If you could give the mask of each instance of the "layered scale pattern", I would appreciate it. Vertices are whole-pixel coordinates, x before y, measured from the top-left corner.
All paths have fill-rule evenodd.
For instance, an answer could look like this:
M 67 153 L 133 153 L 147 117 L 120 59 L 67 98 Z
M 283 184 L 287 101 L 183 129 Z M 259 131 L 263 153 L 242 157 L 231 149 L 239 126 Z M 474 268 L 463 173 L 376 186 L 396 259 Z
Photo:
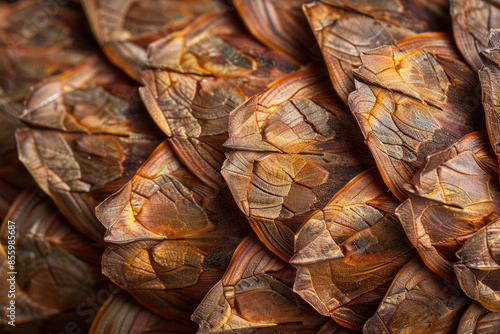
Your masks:
M 0 333 L 57 333 L 128 334 L 144 333 L 297 334 L 393 334 L 500 333 L 500 2 L 493 0 L 79 0 L 8 0 L 0 4 L 0 219 Z

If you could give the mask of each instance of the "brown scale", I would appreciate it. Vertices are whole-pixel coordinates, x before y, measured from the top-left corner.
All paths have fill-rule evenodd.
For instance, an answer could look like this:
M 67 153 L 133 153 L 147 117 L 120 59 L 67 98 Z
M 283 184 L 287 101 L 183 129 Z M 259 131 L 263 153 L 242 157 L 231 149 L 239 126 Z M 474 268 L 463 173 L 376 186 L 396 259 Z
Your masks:
M 472 333 L 483 334 L 496 333 L 500 327 L 500 312 L 491 312 L 486 309 L 476 302 L 473 302 L 465 311 L 462 316 L 456 333 Z
M 117 190 L 132 177 L 159 142 L 160 132 L 149 118 L 135 87 L 105 60 L 99 57 L 92 57 L 76 66 L 35 86 L 27 98 L 25 107 L 20 119 L 30 126 L 17 130 L 19 157 L 42 190 L 52 197 L 62 212 L 77 229 L 100 243 L 105 230 L 95 217 L 94 209 L 99 202 Z
M 170 320 L 180 319 L 187 322 L 191 314 L 207 292 L 222 276 L 236 247 L 249 230 L 243 215 L 239 214 L 228 193 L 217 191 L 205 184 L 189 171 L 176 156 L 166 140 L 152 154 L 132 179 L 121 190 L 109 197 L 97 207 L 96 212 L 98 218 L 107 230 L 104 240 L 110 244 L 103 256 L 103 273 L 119 286 L 129 291 L 133 297 L 143 305 Z
M 187 168 L 203 181 L 214 188 L 224 189 L 226 185 L 219 172 L 224 158 L 224 149 L 221 144 L 227 139 L 229 113 L 251 96 L 264 90 L 268 84 L 299 68 L 279 52 L 269 50 L 251 37 L 233 12 L 226 10 L 220 10 L 215 12 L 209 12 L 199 17 L 183 30 L 168 35 L 150 45 L 148 56 L 148 66 L 155 68 L 141 73 L 145 87 L 141 87 L 141 95 L 153 119 L 169 138 L 170 143 L 178 156 Z
M 335 0 L 323 0 L 304 5 L 304 10 L 323 54 L 326 63 L 335 89 L 343 101 L 347 103 L 349 94 L 356 89 L 354 83 L 354 77 L 352 71 L 360 66 L 363 52 L 385 45 L 390 45 L 404 38 L 420 33 L 430 31 L 443 31 L 449 19 L 447 1 L 427 1 L 397 0 L 381 1 L 361 0 L 357 1 Z
M 395 208 L 399 205 L 399 201 L 388 191 L 376 169 L 371 169 L 357 176 L 338 192 L 322 210 L 314 211 L 311 215 L 295 234 L 294 255 L 289 262 L 299 270 L 294 285 L 294 291 L 307 301 L 321 314 L 331 316 L 336 322 L 351 329 L 360 330 L 367 319 L 372 316 L 386 291 L 390 282 L 404 264 L 416 255 L 394 213 Z
M 364 53 L 361 57 L 363 65 L 354 71 L 356 79 L 356 91 L 349 96 L 349 104 L 385 181 L 389 188 L 399 200 L 403 201 L 406 197 L 404 186 L 410 183 L 413 175 L 422 165 L 427 155 L 439 149 L 446 148 L 470 132 L 483 129 L 482 118 L 483 111 L 479 98 L 475 95 L 478 85 L 477 75 L 462 61 L 452 42 L 447 35 L 440 33 L 426 33 L 403 39 L 393 45 L 384 46 Z
M 500 157 L 500 101 L 497 99 L 500 93 L 500 89 L 497 84 L 500 79 L 500 30 L 493 29 L 490 33 L 489 38 L 489 46 L 481 54 L 481 58 L 483 65 L 479 72 L 479 77 L 481 82 L 482 94 L 482 101 L 485 112 L 486 125 L 490 142 L 497 156 Z
M 383 333 L 389 334 L 406 333 L 437 333 L 442 334 L 455 332 L 461 315 L 468 303 L 468 299 L 464 296 L 459 287 L 444 280 L 427 268 L 421 260 L 417 257 L 403 267 L 393 281 L 386 295 L 377 310 L 375 316 L 368 320 L 363 328 L 363 332 L 368 334 Z
M 353 177 L 373 164 L 350 113 L 335 95 L 323 67 L 306 67 L 287 76 L 271 84 L 268 89 L 254 96 L 233 111 L 229 118 L 229 138 L 223 145 L 229 150 L 226 154 L 227 159 L 222 168 L 222 173 L 237 204 L 250 221 L 259 238 L 276 254 L 286 260 L 293 255 L 293 233 L 307 217 L 299 215 L 324 207 L 325 196 L 330 198 Z
M 454 264 L 454 271 L 463 290 L 469 297 L 477 301 L 490 311 L 496 312 L 500 312 L 500 221 L 499 212 L 491 215 L 487 221 L 487 225 L 479 230 L 466 241 L 462 247 L 456 254 L 460 261 Z
M 483 62 L 480 56 L 481 52 L 488 48 L 488 36 L 491 29 L 500 28 L 500 4 L 498 1 L 478 0 L 450 0 L 450 12 L 452 16 L 453 31 L 458 48 L 468 63 L 475 72 L 482 68 Z
M 282 52 L 291 58 L 303 64 L 310 63 L 316 61 L 320 52 L 313 34 L 308 25 L 306 17 L 302 9 L 303 5 L 310 1 L 304 0 L 295 0 L 291 1 L 287 0 L 235 0 L 234 4 L 243 21 L 251 33 L 261 42 L 271 48 Z
M 253 232 L 238 246 L 224 275 L 220 281 L 214 285 L 193 314 L 192 319 L 200 325 L 198 334 L 211 333 L 225 333 L 229 331 L 233 333 L 295 333 L 300 334 L 315 333 L 327 319 L 318 314 L 292 291 L 292 286 L 295 274 L 294 269 L 271 252 L 262 244 Z
M 147 333 L 194 333 L 196 330 L 196 324 L 190 321 L 168 320 L 151 311 L 137 303 L 129 294 L 124 291 L 118 291 L 113 294 L 102 306 L 96 315 L 88 334 L 124 334 Z
M 409 198 L 397 208 L 396 213 L 402 224 L 408 237 L 420 254 L 426 265 L 438 275 L 450 281 L 454 281 L 453 263 L 459 261 L 455 254 L 460 248 L 464 241 L 487 224 L 490 214 L 495 215 L 500 209 L 500 185 L 498 181 L 498 167 L 496 157 L 491 149 L 485 132 L 475 132 L 468 135 L 453 145 L 446 149 L 438 151 L 429 155 L 423 167 L 415 174 L 411 185 L 406 187 Z
M 84 0 L 81 1 L 94 35 L 105 53 L 113 63 L 122 69 L 133 78 L 141 82 L 140 72 L 145 69 L 148 60 L 147 53 L 149 45 L 173 32 L 181 30 L 190 24 L 194 19 L 203 14 L 224 7 L 218 0 L 146 0 L 111 0 Z
M 12 276 L 7 272 L 14 272 L 16 285 L 15 294 L 15 307 L 16 325 L 46 320 L 53 316 L 72 310 L 86 303 L 87 298 L 95 298 L 98 291 L 103 285 L 105 277 L 100 273 L 99 265 L 102 250 L 86 236 L 75 230 L 58 210 L 50 198 L 37 188 L 28 188 L 20 194 L 11 207 L 3 223 L 0 231 L 3 262 L 6 276 L 4 282 Z M 2 300 L 3 323 L 8 319 L 5 315 L 7 304 L 11 299 L 7 297 L 7 290 Z M 6 264 L 8 255 L 10 260 L 14 259 L 14 269 Z M 14 249 L 7 248 L 15 240 Z
M 85 29 L 85 17 L 75 4 L 58 5 L 57 10 L 48 15 L 40 2 L 31 0 L 23 0 L 10 4 L 4 3 L 0 4 L 0 71 L 0 174 L 1 182 L 12 188 L 9 192 L 14 197 L 25 187 L 33 185 L 33 181 L 17 158 L 15 130 L 25 124 L 17 118 L 23 112 L 23 103 L 32 86 L 51 76 L 59 74 L 83 61 L 91 55 L 90 51 L 94 46 Z M 3 201 L 12 202 L 13 198 L 8 199 L 9 195 L 1 195 Z

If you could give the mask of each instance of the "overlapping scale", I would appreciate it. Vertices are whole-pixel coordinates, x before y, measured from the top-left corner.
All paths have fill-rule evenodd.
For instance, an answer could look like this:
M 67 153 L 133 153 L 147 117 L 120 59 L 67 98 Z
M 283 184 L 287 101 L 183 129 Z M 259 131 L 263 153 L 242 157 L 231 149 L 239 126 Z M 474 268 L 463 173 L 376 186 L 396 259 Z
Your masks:
M 396 213 L 402 224 L 408 237 L 420 254 L 426 265 L 438 275 L 450 281 L 454 281 L 453 264 L 459 260 L 455 255 L 464 241 L 487 224 L 492 215 L 496 216 L 500 210 L 500 185 L 498 181 L 498 167 L 496 157 L 491 149 L 485 132 L 476 132 L 468 135 L 450 147 L 436 152 L 429 155 L 424 165 L 415 175 L 411 185 L 406 187 L 409 198 L 398 207 Z
M 90 334 L 123 334 L 146 333 L 189 333 L 196 331 L 196 324 L 189 321 L 169 321 L 138 304 L 130 295 L 123 291 L 120 291 L 113 294 L 102 306 L 96 316 L 89 331 Z
M 454 264 L 454 271 L 462 289 L 469 297 L 479 302 L 488 309 L 494 312 L 500 312 L 500 218 L 496 212 L 496 216 L 489 220 L 487 225 L 479 230 L 465 242 L 461 249 L 456 254 L 460 261 Z
M 183 29 L 199 16 L 205 13 L 224 7 L 223 3 L 216 0 L 132 0 L 83 0 L 82 4 L 95 37 L 110 60 L 133 78 L 140 82 L 140 72 L 146 68 L 148 47 L 155 41 L 173 32 Z
M 482 128 L 482 109 L 480 100 L 474 95 L 478 86 L 477 77 L 461 59 L 447 35 L 436 33 L 427 33 L 406 38 L 393 45 L 384 46 L 364 53 L 361 58 L 363 65 L 354 71 L 357 80 L 356 89 L 349 97 L 349 104 L 386 183 L 395 196 L 402 201 L 407 197 L 404 188 L 405 184 L 409 184 L 413 175 L 422 165 L 427 155 L 439 149 L 446 148 L 470 132 Z
M 127 180 L 131 178 L 157 145 L 160 132 L 148 117 L 135 87 L 104 60 L 94 56 L 75 67 L 36 86 L 27 98 L 24 112 L 19 118 L 32 126 L 18 129 L 17 134 L 19 157 L 42 190 L 52 197 L 62 212 L 78 230 L 101 242 L 104 230 L 95 217 L 94 209 L 97 204 L 122 186 Z
M 200 325 L 199 333 L 281 333 L 315 333 L 327 319 L 318 314 L 296 295 L 292 292 L 292 286 L 295 274 L 293 268 L 268 250 L 258 239 L 256 235 L 252 234 L 243 240 L 234 254 L 230 264 L 221 280 L 212 288 L 193 314 L 192 319 Z
M 491 29 L 500 28 L 500 3 L 497 1 L 473 0 L 450 0 L 450 10 L 453 20 L 453 29 L 455 40 L 460 51 L 466 60 L 474 71 L 481 69 L 483 63 L 480 57 L 481 52 L 485 50 L 488 46 L 488 35 Z
M 463 314 L 458 327 L 457 332 L 466 334 L 473 333 L 482 334 L 491 333 L 495 333 L 498 329 L 500 325 L 500 312 L 490 312 L 479 304 L 473 301 Z
M 309 1 L 301 0 L 295 0 L 291 1 L 287 0 L 235 0 L 234 4 L 246 26 L 259 41 L 273 49 L 279 50 L 290 57 L 304 64 L 311 62 L 319 51 L 313 35 L 309 28 L 307 19 L 301 7 Z
M 103 273 L 118 285 L 127 290 L 142 304 L 168 319 L 189 319 L 191 313 L 207 292 L 221 277 L 236 247 L 249 230 L 243 214 L 239 216 L 229 194 L 217 191 L 206 185 L 189 171 L 174 154 L 168 142 L 164 141 L 153 153 L 132 179 L 119 191 L 106 199 L 96 209 L 97 216 L 107 230 L 104 240 L 111 244 L 103 255 Z
M 354 176 L 370 166 L 372 162 L 356 128 L 353 118 L 333 92 L 323 67 L 306 67 L 275 82 L 267 89 L 261 93 L 252 97 L 233 111 L 229 118 L 229 138 L 223 145 L 230 150 L 226 153 L 227 159 L 222 168 L 222 174 L 227 182 L 236 202 L 245 215 L 249 218 L 253 228 L 264 243 L 282 258 L 286 259 L 293 255 L 293 233 L 304 218 L 294 218 L 315 208 L 321 209 L 326 203 L 328 196 L 332 196 Z
M 498 106 L 500 3 L 496 0 L 317 0 L 310 3 L 303 0 L 98 0 L 62 1 L 8 0 L 0 5 L 0 218 L 5 218 L 0 229 L 0 333 L 200 333 L 431 333 L 496 333 L 500 322 L 500 258 L 497 245 L 500 228 L 499 128 Z M 15 275 L 16 327 L 8 323 L 9 275 Z M 15 224 L 16 264 L 12 266 L 12 229 Z
M 12 299 L 15 303 L 14 316 L 18 325 L 47 319 L 85 305 L 87 298 L 95 297 L 99 289 L 103 286 L 104 278 L 99 269 L 100 258 L 102 250 L 86 236 L 76 231 L 60 213 L 50 198 L 39 189 L 29 188 L 22 192 L 13 203 L 0 230 L 0 238 L 4 254 L 4 281 L 8 286 L 2 299 L 3 319 L 12 320 L 6 317 Z M 15 295 L 15 299 L 7 296 L 10 294 Z M 10 287 L 15 284 L 15 288 Z
M 363 0 L 359 1 L 331 0 L 313 1 L 304 6 L 304 10 L 321 49 L 330 73 L 335 90 L 344 102 L 348 103 L 348 95 L 355 90 L 353 71 L 362 64 L 361 57 L 363 52 L 385 45 L 390 45 L 406 37 L 429 31 L 439 31 L 445 26 L 448 19 L 446 4 L 439 2 L 402 0 L 374 1 Z
M 389 193 L 376 169 L 372 169 L 357 176 L 336 194 L 323 210 L 314 212 L 295 234 L 295 253 L 290 261 L 298 270 L 293 289 L 319 312 L 324 315 L 329 315 L 337 322 L 349 328 L 360 330 L 367 319 L 372 315 L 387 289 L 388 285 L 404 264 L 416 255 L 394 213 L 400 202 Z
M 183 163 L 201 180 L 215 188 L 225 188 L 226 185 L 219 172 L 224 158 L 224 149 L 221 145 L 227 137 L 229 113 L 249 97 L 264 90 L 268 84 L 299 68 L 279 52 L 272 51 L 255 41 L 244 29 L 234 13 L 225 9 L 201 15 L 183 30 L 172 33 L 152 44 L 148 54 L 148 65 L 153 68 L 142 73 L 142 79 L 145 85 L 141 90 L 141 95 L 153 119 L 169 138 L 170 143 Z
M 455 333 L 460 317 L 469 302 L 458 286 L 444 280 L 433 272 L 417 257 L 403 267 L 395 278 L 377 311 L 374 317 L 367 321 L 363 329 L 364 333 L 436 333 Z

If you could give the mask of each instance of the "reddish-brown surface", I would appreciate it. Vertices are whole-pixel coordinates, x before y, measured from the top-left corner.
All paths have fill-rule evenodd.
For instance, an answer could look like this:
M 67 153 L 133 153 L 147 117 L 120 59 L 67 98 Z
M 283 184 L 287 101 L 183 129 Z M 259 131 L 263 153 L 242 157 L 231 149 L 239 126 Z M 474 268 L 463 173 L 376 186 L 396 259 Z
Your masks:
M 0 333 L 69 333 L 118 334 L 126 333 L 343 334 L 356 332 L 394 334 L 433 333 L 497 333 L 500 325 L 500 182 L 498 162 L 500 155 L 500 32 L 500 5 L 494 0 L 253 0 L 82 0 L 78 1 L 10 0 L 0 3 L 0 218 Z

